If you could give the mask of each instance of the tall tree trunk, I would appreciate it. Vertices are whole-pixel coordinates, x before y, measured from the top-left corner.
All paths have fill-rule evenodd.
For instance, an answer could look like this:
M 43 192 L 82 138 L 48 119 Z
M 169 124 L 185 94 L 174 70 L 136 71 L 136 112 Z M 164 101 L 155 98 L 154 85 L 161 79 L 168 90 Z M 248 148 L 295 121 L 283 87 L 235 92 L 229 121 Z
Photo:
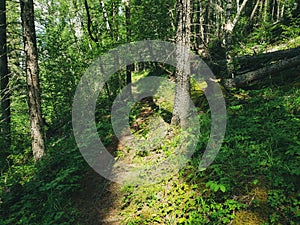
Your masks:
M 276 16 L 276 21 L 278 22 L 280 19 L 280 0 L 278 0 L 277 3 Z
M 248 1 L 249 0 L 244 0 L 242 4 L 239 8 L 233 21 L 233 30 L 236 25 L 241 15 L 241 14 L 245 7 Z
M 211 15 L 211 0 L 208 0 L 206 7 L 205 14 L 205 20 L 204 24 L 205 24 L 204 28 L 205 38 L 205 45 L 207 46 L 209 44 L 210 38 L 211 18 L 210 13 Z
M 112 27 L 114 27 L 113 30 L 114 36 L 116 41 L 119 41 L 119 30 L 117 18 L 118 12 L 119 8 L 118 10 L 118 5 L 116 5 L 115 0 L 112 0 L 112 21 L 113 19 Z
M 268 0 L 265 0 L 264 4 L 263 19 L 264 22 L 267 22 L 268 18 L 268 14 L 269 4 Z
M 102 9 L 103 16 L 106 26 L 107 31 L 111 37 L 113 37 L 113 33 L 111 29 L 111 26 L 109 21 L 108 16 L 106 9 L 105 4 L 103 0 L 100 0 L 100 4 Z
M 285 2 L 284 0 L 281 8 L 280 18 L 283 18 L 284 14 L 285 6 Z
M 263 20 L 263 12 L 264 6 L 263 8 L 264 4 L 264 0 L 261 0 L 259 7 L 260 7 L 258 15 L 259 15 L 259 20 Z
M 234 69 L 235 71 L 234 64 L 234 57 L 232 54 L 232 37 L 233 31 L 240 17 L 242 12 L 246 5 L 248 0 L 244 0 L 237 10 L 237 13 L 232 23 L 231 17 L 232 13 L 232 0 L 228 0 L 226 8 L 226 16 L 225 35 L 225 43 L 226 53 L 227 71 L 227 75 L 233 78 L 234 78 Z
M 88 33 L 92 41 L 94 41 L 96 43 L 99 41 L 96 35 L 93 34 L 92 27 L 92 22 L 91 18 L 88 4 L 87 0 L 84 0 L 84 4 L 87 16 L 87 22 Z
M 198 4 L 197 15 L 198 20 L 196 21 L 199 21 L 199 33 L 201 42 L 203 43 L 205 38 L 204 33 L 204 26 L 203 22 L 204 24 L 203 10 L 202 1 L 200 0 L 198 0 Z M 200 41 L 198 41 L 198 46 L 200 45 Z
M 125 0 L 125 7 L 126 31 L 127 42 L 129 43 L 131 40 L 131 21 L 130 4 L 130 0 Z M 131 72 L 132 74 L 133 69 L 133 65 L 127 65 L 126 68 L 126 83 L 127 85 L 131 83 L 132 81 Z
M 190 0 L 191 8 L 192 12 L 191 17 L 191 23 L 190 21 L 191 27 L 191 41 L 190 39 L 191 44 L 193 47 L 196 46 L 196 23 L 195 25 L 196 18 L 195 13 L 197 10 L 196 3 L 195 5 L 195 0 Z
M 204 20 L 202 10 L 201 0 L 198 0 L 194 2 L 195 10 L 193 13 L 194 13 L 195 20 L 193 25 L 194 27 L 194 31 L 193 35 L 195 35 L 195 39 L 194 48 L 196 51 L 196 52 L 200 53 L 200 50 L 203 50 L 204 40 L 204 33 L 203 22 Z
M 6 1 L 4 0 L 0 0 L 0 64 L 1 98 L 1 105 L 2 113 L 1 122 L 2 126 L 1 127 L 1 131 L 3 138 L 4 143 L 3 144 L 4 149 L 2 150 L 6 152 L 9 147 L 10 147 L 11 140 L 10 131 L 11 133 L 10 124 L 10 101 L 9 78 L 8 61 L 7 52 L 7 45 L 6 22 Z
M 190 10 L 190 0 L 177 0 L 177 20 L 178 22 L 176 36 L 176 44 L 181 46 L 176 47 L 176 54 L 177 66 L 175 75 L 176 79 L 176 83 L 173 114 L 172 120 L 172 124 L 179 124 L 182 126 L 186 126 L 188 119 L 189 115 L 190 103 L 190 73 L 189 75 L 190 67 L 189 55 L 190 45 L 190 23 L 191 19 Z
M 274 21 L 275 21 L 275 10 L 276 0 L 273 0 L 271 3 L 271 20 Z
M 254 20 L 253 19 L 258 8 L 259 4 L 261 0 L 257 0 L 257 1 L 254 7 L 250 16 L 250 20 Z
M 20 3 L 22 24 L 23 38 L 24 44 L 24 48 L 26 59 L 26 73 L 28 97 L 28 101 L 30 120 L 31 133 L 32 149 L 35 162 L 41 159 L 45 153 L 44 137 L 43 130 L 43 125 L 41 105 L 40 95 L 39 78 L 38 58 L 37 53 L 36 35 L 34 21 L 34 9 L 33 0 L 21 0 Z
M 233 59 L 231 54 L 232 46 L 232 40 L 233 24 L 231 19 L 232 9 L 232 0 L 228 0 L 226 8 L 226 15 L 225 34 L 225 43 L 226 55 L 226 59 L 227 75 L 233 78 L 234 76 L 234 70 Z
M 217 36 L 219 40 L 222 40 L 221 35 L 222 37 L 222 23 L 223 25 L 222 16 L 222 8 L 220 6 L 222 5 L 222 1 L 217 1 L 217 7 L 218 9 L 216 13 L 216 23 L 217 29 L 216 27 L 217 31 Z

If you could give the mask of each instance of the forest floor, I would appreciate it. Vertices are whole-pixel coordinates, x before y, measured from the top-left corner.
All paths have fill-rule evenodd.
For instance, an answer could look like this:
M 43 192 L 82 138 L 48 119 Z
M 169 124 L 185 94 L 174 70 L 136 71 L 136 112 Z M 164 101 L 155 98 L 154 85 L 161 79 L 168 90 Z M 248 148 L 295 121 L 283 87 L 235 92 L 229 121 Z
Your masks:
M 160 117 L 157 116 L 157 104 L 162 104 L 166 100 L 162 98 L 155 100 L 145 98 L 140 104 L 137 110 L 138 114 L 132 122 L 130 128 L 133 136 L 123 136 L 119 141 L 116 136 L 112 138 L 112 143 L 107 148 L 108 151 L 117 158 L 113 173 L 123 175 L 122 170 L 127 167 L 143 170 L 145 163 L 154 163 L 167 156 L 161 152 L 153 151 L 164 137 L 170 125 Z M 126 193 L 123 177 L 118 177 L 119 182 L 113 182 L 104 178 L 90 168 L 80 183 L 81 191 L 72 197 L 76 207 L 81 213 L 80 224 L 102 225 L 117 225 L 127 217 L 122 216 L 122 210 L 128 206 L 128 202 L 124 202 L 128 193 Z M 135 155 L 142 157 L 143 161 L 136 160 Z M 144 134 L 147 127 L 151 130 L 145 135 Z M 144 142 L 146 146 L 142 144 Z
M 120 186 L 116 183 L 110 181 L 101 176 L 90 167 L 89 167 L 87 172 L 82 178 L 80 185 L 81 188 L 79 192 L 75 193 L 72 198 L 73 202 L 80 213 L 78 224 L 95 225 L 115 225 L 119 224 L 121 220 L 118 209 L 119 209 L 121 205 L 119 196 L 121 192 L 120 191 Z M 114 137 L 111 144 L 107 146 L 107 150 L 113 155 L 115 155 L 116 150 L 121 148 L 118 141 L 116 137 Z
M 178 174 L 173 175 L 152 186 L 136 186 L 120 184 L 108 181 L 95 172 L 90 168 L 80 182 L 81 190 L 73 195 L 73 201 L 81 216 L 77 224 L 106 225 L 131 224 L 277 224 L 291 224 L 299 218 L 297 207 L 292 205 L 298 201 L 300 194 L 297 188 L 299 173 L 297 158 L 300 151 L 297 147 L 300 123 L 299 116 L 300 88 L 299 77 L 287 84 L 279 79 L 280 85 L 276 84 L 271 88 L 262 88 L 261 90 L 235 91 L 226 96 L 228 103 L 228 117 L 229 121 L 227 133 L 222 149 L 214 163 L 208 170 L 201 173 L 196 172 L 194 164 L 189 165 Z M 110 153 L 116 157 L 117 161 L 115 168 L 117 172 L 119 167 L 133 165 L 138 168 L 147 162 L 151 161 L 157 162 L 158 158 L 164 158 L 166 149 L 161 150 L 163 146 L 142 146 L 125 136 L 122 141 L 114 137 L 107 148 Z M 157 117 L 161 112 L 157 113 L 146 100 L 134 111 L 135 117 L 131 124 L 131 131 L 136 136 L 148 138 L 153 134 L 159 137 L 168 129 L 167 123 Z M 207 114 L 203 114 L 203 129 L 210 127 L 210 123 L 206 121 Z M 158 99 L 154 103 L 163 103 L 165 99 Z M 166 146 L 171 147 L 175 144 L 171 140 Z M 163 141 L 159 139 L 151 143 Z M 150 147 L 147 151 L 141 150 Z
M 123 199 L 126 194 L 123 189 L 124 187 L 120 183 L 107 180 L 100 175 L 91 168 L 89 168 L 82 180 L 80 184 L 81 190 L 72 197 L 76 207 L 81 214 L 80 220 L 78 221 L 80 224 L 95 225 L 118 225 L 125 218 L 121 216 L 124 205 Z M 116 156 L 117 152 L 129 153 L 128 147 L 130 146 L 137 150 L 139 146 L 136 146 L 136 143 L 132 143 L 132 136 L 123 136 L 121 140 L 118 140 L 116 136 L 112 138 L 112 143 L 106 148 L 111 154 Z M 139 115 L 139 124 L 135 123 L 131 124 L 131 129 L 136 131 L 142 129 L 138 126 L 148 121 L 142 121 L 149 119 L 153 113 L 153 109 L 147 100 L 143 103 L 147 105 Z M 127 153 L 127 156 L 119 158 L 119 159 L 115 165 L 115 171 L 121 170 L 119 167 L 131 165 L 133 164 L 131 155 Z
M 108 181 L 102 177 L 97 173 L 91 169 L 89 170 L 80 183 L 82 190 L 73 197 L 73 201 L 75 202 L 75 206 L 81 214 L 78 223 L 82 224 L 97 225 L 102 224 L 115 225 L 120 224 L 121 218 L 119 214 L 120 203 L 119 194 L 120 193 L 118 184 Z

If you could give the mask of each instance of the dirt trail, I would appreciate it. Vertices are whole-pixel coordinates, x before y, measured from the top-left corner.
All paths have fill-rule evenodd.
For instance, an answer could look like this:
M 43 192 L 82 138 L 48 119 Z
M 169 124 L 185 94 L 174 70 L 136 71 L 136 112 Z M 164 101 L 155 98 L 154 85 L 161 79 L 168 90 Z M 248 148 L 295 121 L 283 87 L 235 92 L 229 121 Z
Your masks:
M 123 205 L 122 201 L 124 193 L 122 191 L 122 185 L 107 180 L 90 168 L 81 181 L 80 185 L 82 190 L 73 197 L 74 206 L 80 211 L 81 215 L 78 224 L 97 225 L 116 225 L 121 224 L 122 219 L 124 219 L 121 215 Z M 133 165 L 132 159 L 133 155 L 128 150 L 128 145 L 134 153 L 141 146 L 135 145 L 132 141 L 132 136 L 125 136 L 120 140 L 114 137 L 111 145 L 106 148 L 113 156 L 118 151 L 123 152 L 124 156 L 117 162 L 114 169 L 114 173 L 118 173 L 125 166 Z M 132 123 L 131 128 L 136 131 L 142 129 L 138 126 L 146 121 L 147 121 L 147 117 L 153 114 L 154 109 L 148 105 L 144 107 L 135 123 Z M 167 124 L 162 120 L 158 120 L 159 124 Z M 149 102 L 145 100 L 145 104 L 149 104 Z M 159 136 L 157 131 L 153 132 Z M 155 124 L 156 127 L 161 127 Z M 140 121 L 140 124 L 136 123 Z
M 89 168 L 80 183 L 81 190 L 73 196 L 73 201 L 75 206 L 81 214 L 78 222 L 79 224 L 94 225 L 116 225 L 120 224 L 121 218 L 118 210 L 120 207 L 122 198 L 119 196 L 120 190 L 119 185 L 108 180 L 104 178 L 96 172 L 91 168 Z M 112 154 L 118 149 L 118 142 L 116 138 L 113 138 L 113 144 L 107 147 L 108 151 Z

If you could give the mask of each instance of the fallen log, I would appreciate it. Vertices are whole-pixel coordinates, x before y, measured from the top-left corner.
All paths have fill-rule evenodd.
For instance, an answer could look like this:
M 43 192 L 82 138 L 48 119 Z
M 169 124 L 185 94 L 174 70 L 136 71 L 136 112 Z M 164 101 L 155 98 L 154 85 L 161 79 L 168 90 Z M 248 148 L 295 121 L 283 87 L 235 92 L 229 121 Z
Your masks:
M 235 71 L 236 76 L 237 75 L 243 74 L 245 73 L 262 68 L 269 64 L 271 63 L 269 62 L 276 62 L 280 60 L 283 60 L 295 57 L 299 55 L 300 55 L 300 47 L 289 49 L 285 50 L 281 50 L 272 52 L 263 53 L 255 55 L 249 55 L 237 57 L 234 59 L 234 63 L 240 67 Z M 226 60 L 217 60 L 219 61 L 211 62 L 206 62 L 217 76 L 218 72 L 225 71 L 226 71 Z
M 248 84 L 259 79 L 264 78 L 269 75 L 273 75 L 281 71 L 299 66 L 300 66 L 300 55 L 297 56 L 289 59 L 283 60 L 278 61 L 278 62 L 262 68 L 249 72 L 242 74 L 234 78 L 230 79 L 224 79 L 222 82 L 225 88 L 229 88 L 236 87 L 240 88 L 250 85 Z
M 242 74 L 244 70 L 254 69 L 258 69 L 265 66 L 269 63 L 271 62 L 275 62 L 281 60 L 292 58 L 300 55 L 300 47 L 296 47 L 298 48 L 286 49 L 288 50 L 282 50 L 271 52 L 259 54 L 252 56 L 245 56 L 239 57 L 237 58 L 237 62 L 240 66 L 241 64 L 240 73 L 238 70 L 238 73 Z

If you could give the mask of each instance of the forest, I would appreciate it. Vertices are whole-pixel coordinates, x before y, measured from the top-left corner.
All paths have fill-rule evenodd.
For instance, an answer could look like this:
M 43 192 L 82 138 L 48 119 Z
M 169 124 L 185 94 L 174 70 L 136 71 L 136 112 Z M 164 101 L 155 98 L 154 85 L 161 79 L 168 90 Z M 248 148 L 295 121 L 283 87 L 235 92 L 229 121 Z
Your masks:
M 1 101 L 0 136 L 0 225 L 55 225 L 123 225 L 155 224 L 204 225 L 233 224 L 240 225 L 300 225 L 300 0 L 86 0 L 0 0 L 0 97 Z

